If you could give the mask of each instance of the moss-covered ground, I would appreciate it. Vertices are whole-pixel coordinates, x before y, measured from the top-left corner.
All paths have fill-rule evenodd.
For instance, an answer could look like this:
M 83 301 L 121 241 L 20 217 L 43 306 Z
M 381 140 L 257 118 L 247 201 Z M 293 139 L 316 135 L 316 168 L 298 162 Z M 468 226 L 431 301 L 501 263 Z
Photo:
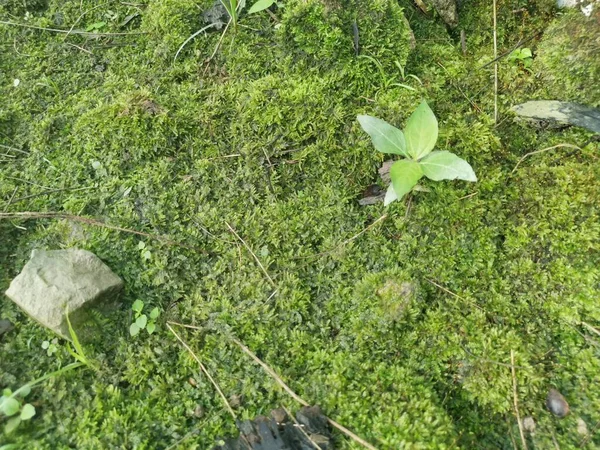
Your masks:
M 196 37 L 173 59 L 181 43 L 203 26 L 200 14 L 212 4 L 203 0 L 141 0 L 133 2 L 78 0 L 0 0 L 0 20 L 43 28 L 84 30 L 95 25 L 104 35 L 71 34 L 0 24 L 0 211 L 58 211 L 92 218 L 109 224 L 169 238 L 165 241 L 64 220 L 0 220 L 0 290 L 5 290 L 35 248 L 85 247 L 100 256 L 127 283 L 121 311 L 103 324 L 103 337 L 87 350 L 101 365 L 98 373 L 83 369 L 48 381 L 30 394 L 39 414 L 1 441 L 29 449 L 209 449 L 220 436 L 236 433 L 234 422 L 211 384 L 165 326 L 166 320 L 195 324 L 203 330 L 178 330 L 220 385 L 239 418 L 251 418 L 279 406 L 298 407 L 276 383 L 224 336 L 234 334 L 275 370 L 299 395 L 379 448 L 515 448 L 520 446 L 510 364 L 513 351 L 520 417 L 533 416 L 538 428 L 526 436 L 530 448 L 598 448 L 600 439 L 600 339 L 588 326 L 600 326 L 599 290 L 598 143 L 577 152 L 559 148 L 529 157 L 511 174 L 523 154 L 562 143 L 583 144 L 592 136 L 583 129 L 537 129 L 514 122 L 508 108 L 552 89 L 566 100 L 581 98 L 580 85 L 547 75 L 535 62 L 531 73 L 505 58 L 499 61 L 498 122 L 494 122 L 494 66 L 481 67 L 493 58 L 491 2 L 462 1 L 459 28 L 448 31 L 435 16 L 424 16 L 412 3 L 389 0 L 285 0 L 283 9 L 240 18 L 239 27 L 228 31 L 213 59 L 207 62 L 220 37 L 219 31 Z M 479 182 L 423 182 L 426 189 L 388 207 L 357 205 L 363 191 L 376 180 L 382 160 L 356 122 L 356 114 L 373 114 L 399 126 L 425 97 L 440 121 L 439 149 L 449 149 L 472 163 Z M 72 361 L 63 343 L 51 357 L 40 346 L 52 336 L 5 299 L 0 300 L 0 315 L 16 325 L 0 342 L 0 387 L 15 387 Z M 498 1 L 498 52 L 509 50 L 518 40 L 542 32 L 527 45 L 534 49 L 557 13 L 546 1 Z M 130 338 L 128 310 L 136 298 L 162 310 L 157 333 Z M 572 413 L 560 421 L 544 408 L 545 394 L 554 386 L 568 399 Z M 378 59 L 382 68 L 354 53 L 352 23 L 357 20 L 362 54 Z M 264 266 L 268 278 L 244 245 L 229 231 L 231 225 Z M 338 433 L 335 444 L 341 449 L 360 446 Z M 416 77 L 403 80 L 395 61 Z M 466 31 L 466 55 L 461 50 L 459 29 Z M 588 437 L 577 432 L 579 419 L 588 425 Z M 411 50 L 409 22 L 417 45 Z

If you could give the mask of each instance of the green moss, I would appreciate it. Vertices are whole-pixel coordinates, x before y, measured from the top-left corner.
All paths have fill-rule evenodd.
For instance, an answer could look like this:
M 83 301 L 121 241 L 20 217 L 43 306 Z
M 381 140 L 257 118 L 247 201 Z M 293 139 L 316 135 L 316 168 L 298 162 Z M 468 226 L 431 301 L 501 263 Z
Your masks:
M 179 330 L 227 395 L 242 398 L 235 412 L 243 420 L 282 405 L 297 408 L 275 382 L 224 336 L 232 332 L 269 364 L 306 400 L 320 404 L 327 414 L 380 448 L 510 448 L 517 435 L 509 357 L 514 351 L 521 414 L 534 416 L 539 431 L 527 438 L 540 447 L 570 448 L 580 442 L 575 423 L 580 416 L 591 427 L 600 420 L 595 404 L 600 397 L 597 344 L 582 321 L 597 327 L 600 319 L 598 304 L 597 143 L 567 158 L 561 149 L 535 154 L 510 173 L 522 154 L 563 142 L 583 143 L 590 135 L 582 130 L 542 131 L 512 123 L 506 112 L 514 101 L 544 93 L 535 77 L 502 60 L 499 72 L 501 124 L 494 125 L 491 68 L 477 69 L 493 57 L 489 5 L 464 4 L 460 24 L 467 31 L 468 55 L 462 56 L 458 41 L 440 24 L 404 5 L 418 44 L 409 56 L 409 35 L 402 9 L 393 1 L 289 1 L 276 13 L 280 27 L 265 13 L 242 17 L 237 30 L 229 29 L 212 61 L 207 64 L 221 34 L 199 35 L 172 61 L 182 42 L 203 26 L 200 14 L 213 2 L 149 1 L 146 6 L 51 1 L 29 23 L 68 29 L 85 10 L 80 26 L 107 20 L 106 32 L 141 31 L 145 34 L 107 37 L 66 36 L 16 27 L 0 27 L 1 41 L 10 43 L 0 62 L 0 143 L 23 150 L 0 162 L 0 208 L 10 211 L 62 211 L 94 217 L 109 224 L 170 238 L 169 242 L 92 226 L 49 220 L 0 222 L 0 289 L 4 289 L 35 247 L 56 248 L 73 245 L 92 250 L 126 281 L 124 306 L 105 327 L 106 341 L 88 350 L 103 367 L 98 374 L 82 371 L 51 381 L 31 394 L 39 415 L 15 434 L 0 439 L 30 448 L 164 448 L 191 433 L 179 448 L 210 448 L 218 436 L 235 433 L 235 425 L 212 386 L 162 323 L 155 334 L 130 340 L 127 313 L 135 298 L 163 309 L 162 319 L 203 325 L 203 331 Z M 376 180 L 381 159 L 354 119 L 358 113 L 374 114 L 400 126 L 425 96 L 440 121 L 439 149 L 449 149 L 472 163 L 480 182 L 422 182 L 428 192 L 414 192 L 407 203 L 359 208 L 357 198 Z M 3 299 L 0 314 L 14 321 L 17 329 L 2 339 L 0 385 L 13 387 L 71 361 L 64 346 L 51 358 L 39 346 L 49 335 Z M 499 6 L 499 51 L 510 48 L 519 37 L 544 24 L 552 12 L 544 4 L 513 1 Z M 572 414 L 559 423 L 542 406 L 548 387 L 557 387 L 571 404 Z M 358 24 L 362 54 L 377 58 L 383 69 L 354 53 L 352 22 Z M 237 231 L 273 279 L 273 285 L 226 224 Z M 336 448 L 356 448 L 356 444 L 336 434 Z M 402 79 L 395 60 L 421 80 Z M 122 29 L 123 18 L 136 12 L 141 16 Z M 140 239 L 151 253 L 150 260 L 139 255 Z M 388 84 L 385 80 L 411 85 L 415 91 Z M 511 11 L 523 7 L 527 14 L 519 16 Z M 385 213 L 389 217 L 364 231 Z M 588 448 L 600 445 L 593 436 Z

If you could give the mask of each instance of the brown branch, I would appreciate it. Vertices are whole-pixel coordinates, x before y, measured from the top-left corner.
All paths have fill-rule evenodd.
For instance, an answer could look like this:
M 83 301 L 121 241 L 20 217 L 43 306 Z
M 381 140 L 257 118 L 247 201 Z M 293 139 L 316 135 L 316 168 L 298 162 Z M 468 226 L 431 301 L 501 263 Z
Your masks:
M 83 223 L 108 229 L 137 235 L 164 242 L 171 245 L 178 246 L 206 253 L 206 250 L 188 246 L 174 241 L 166 237 L 147 233 L 134 230 L 117 226 L 110 225 L 90 218 L 63 213 L 55 212 L 17 212 L 15 213 L 0 213 L 0 220 L 5 219 L 18 219 L 22 220 L 37 219 L 42 219 L 46 218 L 51 219 L 63 219 Z
M 204 374 L 208 377 L 211 382 L 221 397 L 229 412 L 232 416 L 234 420 L 236 420 L 236 416 L 233 410 L 229 404 L 225 396 L 219 386 L 196 355 L 192 350 L 173 329 L 167 321 L 167 327 L 171 332 L 185 348 L 189 352 L 199 365 Z
M 515 351 L 511 350 L 511 369 L 513 384 L 513 399 L 516 417 L 517 419 L 522 445 L 524 450 L 528 449 L 525 437 L 522 423 L 520 417 L 518 406 L 517 382 L 516 377 L 516 372 L 514 362 L 514 352 Z

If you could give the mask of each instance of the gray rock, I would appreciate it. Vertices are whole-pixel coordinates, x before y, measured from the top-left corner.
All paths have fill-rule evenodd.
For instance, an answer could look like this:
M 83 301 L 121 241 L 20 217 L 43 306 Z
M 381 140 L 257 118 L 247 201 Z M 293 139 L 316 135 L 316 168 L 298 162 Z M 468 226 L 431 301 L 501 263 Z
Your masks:
M 515 113 L 521 117 L 529 120 L 571 125 L 582 127 L 594 132 L 600 133 L 600 110 L 575 103 L 550 100 L 543 100 L 539 101 L 531 101 L 517 105 L 512 108 Z
M 562 418 L 569 414 L 570 410 L 569 406 L 566 400 L 560 392 L 555 389 L 550 389 L 547 396 L 546 403 L 547 408 L 557 417 Z
M 458 16 L 457 11 L 456 0 L 429 0 L 433 5 L 438 13 L 445 23 L 451 27 L 456 27 L 458 24 Z
M 13 325 L 9 320 L 5 319 L 1 319 L 0 322 L 0 337 L 1 337 L 6 333 L 10 331 L 15 327 Z
M 66 317 L 67 308 L 72 325 L 78 334 L 83 330 L 83 325 L 88 321 L 90 308 L 105 309 L 123 288 L 123 281 L 109 269 L 99 258 L 89 251 L 76 249 L 50 251 L 34 250 L 29 261 L 18 276 L 12 281 L 5 294 L 32 318 L 61 336 L 70 339 Z

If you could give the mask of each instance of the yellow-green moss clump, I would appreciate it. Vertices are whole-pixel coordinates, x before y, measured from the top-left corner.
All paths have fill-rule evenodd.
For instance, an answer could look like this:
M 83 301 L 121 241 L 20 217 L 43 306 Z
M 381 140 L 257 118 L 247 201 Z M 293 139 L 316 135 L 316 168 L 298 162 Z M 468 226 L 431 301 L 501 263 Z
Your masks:
M 588 438 L 588 449 L 600 446 L 600 433 L 586 438 L 577 433 L 579 418 L 592 427 L 600 421 L 600 359 L 596 337 L 585 324 L 599 327 L 598 284 L 598 144 L 573 154 L 546 151 L 528 158 L 511 174 L 522 154 L 561 143 L 583 143 L 591 136 L 583 130 L 536 130 L 513 122 L 506 112 L 517 99 L 542 96 L 543 89 L 564 86 L 552 77 L 541 87 L 537 77 L 502 59 L 499 74 L 499 122 L 494 124 L 493 67 L 479 68 L 492 58 L 491 2 L 465 3 L 459 13 L 467 38 L 467 55 L 463 57 L 458 36 L 449 35 L 444 25 L 418 13 L 409 1 L 402 7 L 394 0 L 285 0 L 272 14 L 241 15 L 237 29 L 229 29 L 209 62 L 222 33 L 200 34 L 175 55 L 188 36 L 205 26 L 201 16 L 213 0 L 145 0 L 102 4 L 89 0 L 51 0 L 37 3 L 0 0 L 0 20 L 62 30 L 100 27 L 100 32 L 126 35 L 69 35 L 23 27 L 0 26 L 0 211 L 56 211 L 92 217 L 105 223 L 168 238 L 159 239 L 58 220 L 0 221 L 0 291 L 4 291 L 34 248 L 60 248 L 74 245 L 93 251 L 126 281 L 125 307 L 103 326 L 106 340 L 85 352 L 99 361 L 100 372 L 78 371 L 47 382 L 29 396 L 39 414 L 1 442 L 37 449 L 169 448 L 210 449 L 218 437 L 236 432 L 234 421 L 194 361 L 160 321 L 156 333 L 130 340 L 128 310 L 135 299 L 162 310 L 160 318 L 199 325 L 204 331 L 180 331 L 235 406 L 238 419 L 255 417 L 279 406 L 297 407 L 275 383 L 224 336 L 231 332 L 274 368 L 299 395 L 379 448 L 511 448 L 520 435 L 514 414 L 510 355 L 514 351 L 520 414 L 533 417 L 538 427 L 527 439 L 537 448 L 571 448 Z M 440 121 L 439 146 L 469 160 L 480 182 L 429 182 L 403 203 L 360 207 L 357 200 L 376 179 L 382 160 L 356 122 L 357 114 L 373 114 L 399 126 L 425 97 Z M 51 358 L 40 347 L 50 336 L 8 302 L 0 299 L 0 317 L 10 319 L 17 329 L 0 338 L 0 387 L 15 387 L 72 361 L 63 345 Z M 514 1 L 498 3 L 499 53 L 548 23 L 547 2 Z M 571 414 L 558 422 L 543 407 L 547 389 L 556 387 L 570 403 Z M 269 274 L 268 278 L 226 224 L 234 228 Z M 336 449 L 357 448 L 355 443 L 337 433 Z M 413 51 L 405 13 L 417 39 Z M 360 55 L 354 47 L 354 24 L 358 27 Z

